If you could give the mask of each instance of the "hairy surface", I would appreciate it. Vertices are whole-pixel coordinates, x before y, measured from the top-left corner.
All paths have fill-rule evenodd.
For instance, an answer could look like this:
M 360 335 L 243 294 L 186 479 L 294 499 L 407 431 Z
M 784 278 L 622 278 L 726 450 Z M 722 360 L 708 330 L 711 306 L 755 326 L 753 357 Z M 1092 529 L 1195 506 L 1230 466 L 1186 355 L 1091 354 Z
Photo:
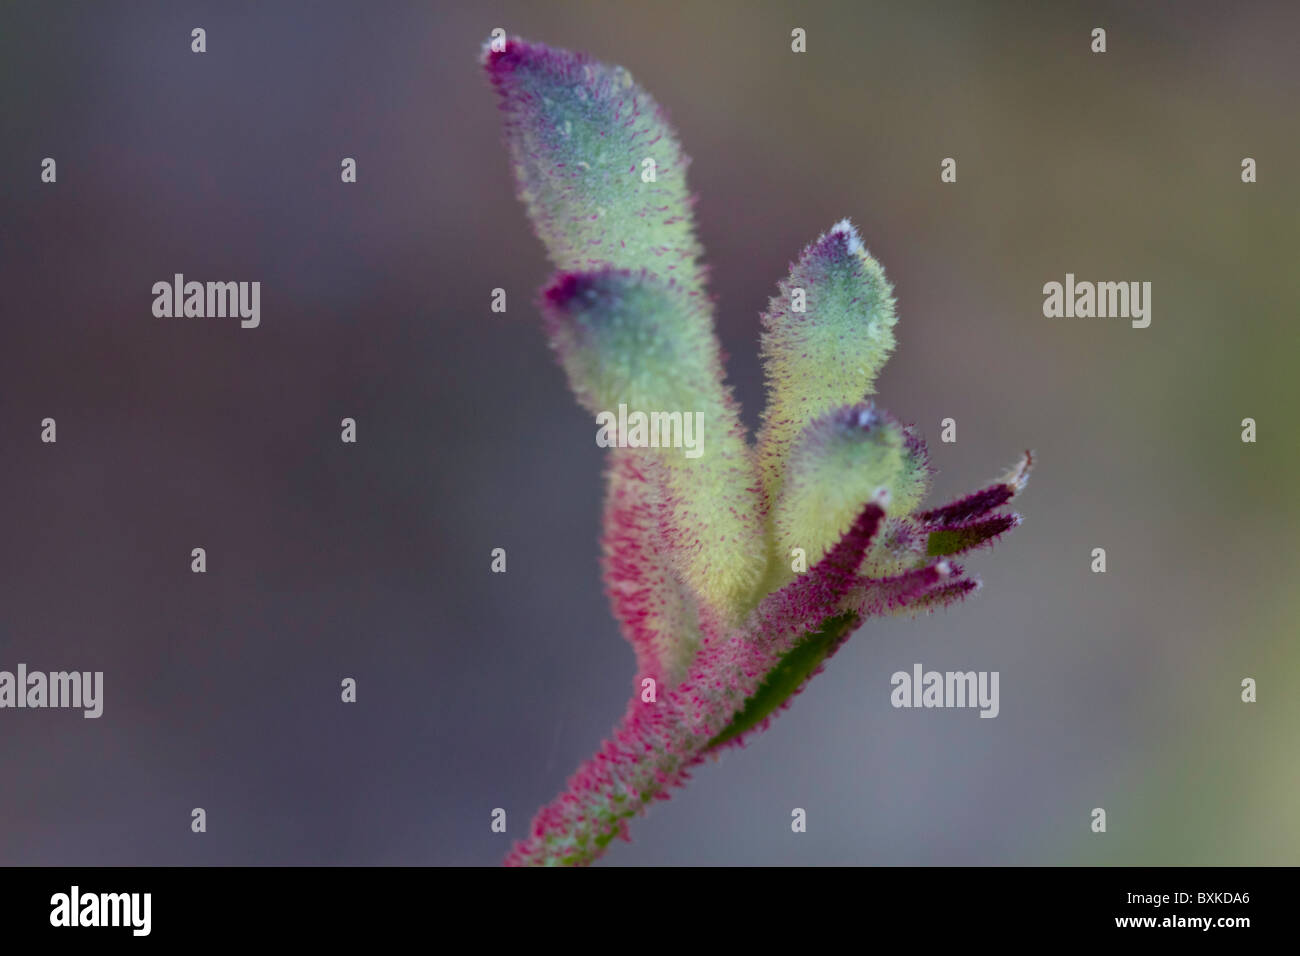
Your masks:
M 866 400 L 894 345 L 895 303 L 883 271 L 846 219 L 805 248 L 761 319 L 768 402 L 756 445 L 751 448 L 726 384 L 692 221 L 684 156 L 661 108 L 620 68 L 513 38 L 483 54 L 483 64 L 500 98 L 518 191 L 539 237 L 560 270 L 540 298 L 546 333 L 579 402 L 606 424 L 616 410 L 701 416 L 701 454 L 629 441 L 620 418 L 610 447 L 602 547 L 606 592 L 638 664 L 634 694 L 621 724 L 555 800 L 541 809 L 508 864 L 590 864 L 653 800 L 665 798 L 706 754 L 763 730 L 867 617 L 928 611 L 957 602 L 979 587 L 950 557 L 988 545 L 1020 522 L 1018 515 L 995 512 L 1025 486 L 1030 455 L 999 481 L 947 505 L 918 512 L 932 476 L 924 442 L 916 432 Z

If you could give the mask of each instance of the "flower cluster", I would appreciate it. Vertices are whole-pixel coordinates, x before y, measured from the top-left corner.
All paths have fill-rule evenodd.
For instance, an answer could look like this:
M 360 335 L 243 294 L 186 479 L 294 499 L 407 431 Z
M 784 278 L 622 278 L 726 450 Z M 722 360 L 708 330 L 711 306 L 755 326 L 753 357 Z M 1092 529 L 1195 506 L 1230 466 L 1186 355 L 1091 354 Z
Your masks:
M 764 727 L 867 617 L 934 609 L 961 599 L 978 586 L 952 557 L 992 542 L 1021 519 L 1000 509 L 1024 486 L 1030 455 L 995 483 L 943 507 L 922 510 L 932 474 L 921 436 L 869 401 L 879 370 L 893 349 L 894 301 L 890 285 L 849 221 L 839 222 L 805 249 L 762 316 L 762 345 L 769 399 L 755 443 L 749 442 L 724 378 L 685 177 L 688 162 L 663 112 L 623 69 L 512 37 L 484 49 L 483 64 L 500 97 L 519 196 L 559 272 L 540 298 L 547 335 L 578 399 L 593 414 L 620 407 L 701 412 L 710 437 L 706 452 L 695 458 L 623 442 L 609 449 L 602 560 L 610 604 L 638 658 L 635 690 L 623 721 L 508 855 L 510 864 L 583 864 L 593 861 L 649 802 L 666 796 L 704 756 Z

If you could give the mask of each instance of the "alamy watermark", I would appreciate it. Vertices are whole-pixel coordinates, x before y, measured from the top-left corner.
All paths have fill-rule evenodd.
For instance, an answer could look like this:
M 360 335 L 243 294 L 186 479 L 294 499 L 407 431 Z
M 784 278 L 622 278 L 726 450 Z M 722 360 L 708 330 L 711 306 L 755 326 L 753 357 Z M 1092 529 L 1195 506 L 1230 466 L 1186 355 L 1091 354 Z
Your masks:
M 260 323 L 260 281 L 186 282 L 182 273 L 176 273 L 171 283 L 164 280 L 154 283 L 151 293 L 155 296 L 152 309 L 154 316 L 163 318 L 180 317 L 215 318 L 239 317 L 242 328 L 256 328 Z
M 103 672 L 56 671 L 52 672 L 28 671 L 26 663 L 18 663 L 16 673 L 0 669 L 0 708 L 82 708 L 86 719 L 100 718 L 103 711 Z
M 1131 319 L 1132 328 L 1147 328 L 1151 323 L 1151 282 L 1076 282 L 1074 273 L 1066 273 L 1064 284 L 1053 281 L 1045 284 L 1042 289 L 1044 296 L 1043 315 L 1050 318 L 1073 317 L 1124 318 Z
M 954 672 L 923 671 L 921 663 L 914 663 L 912 672 L 898 671 L 891 676 L 891 705 L 896 708 L 980 708 L 980 718 L 997 718 L 999 711 L 999 672 L 972 671 Z
M 151 893 L 82 893 L 78 885 L 71 885 L 69 893 L 55 893 L 50 900 L 51 907 L 50 924 L 54 927 L 127 927 L 132 929 L 132 934 L 137 937 L 148 936 L 151 931 Z
M 657 411 L 652 412 L 634 411 L 629 413 L 627 405 L 619 404 L 617 413 L 603 410 L 596 415 L 597 432 L 596 443 L 600 447 L 664 448 L 682 448 L 687 459 L 697 459 L 703 455 L 703 412 Z

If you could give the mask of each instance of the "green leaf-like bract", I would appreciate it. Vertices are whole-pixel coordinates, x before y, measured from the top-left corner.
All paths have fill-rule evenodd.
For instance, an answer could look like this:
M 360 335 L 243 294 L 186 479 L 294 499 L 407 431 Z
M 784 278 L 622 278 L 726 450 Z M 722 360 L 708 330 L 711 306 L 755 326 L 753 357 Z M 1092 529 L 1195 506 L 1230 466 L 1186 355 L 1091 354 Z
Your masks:
M 778 664 L 769 671 L 762 684 L 724 731 L 713 738 L 705 749 L 711 749 L 731 741 L 756 728 L 785 704 L 798 691 L 859 622 L 857 615 L 845 613 L 828 619 L 819 630 L 809 634 L 781 658 Z

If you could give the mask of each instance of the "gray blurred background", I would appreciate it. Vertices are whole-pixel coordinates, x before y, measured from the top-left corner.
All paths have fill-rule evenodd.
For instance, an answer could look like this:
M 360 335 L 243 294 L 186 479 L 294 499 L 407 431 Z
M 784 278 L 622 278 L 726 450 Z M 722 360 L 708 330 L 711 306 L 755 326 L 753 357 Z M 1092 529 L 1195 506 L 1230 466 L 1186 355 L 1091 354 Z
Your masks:
M 96 722 L 69 711 L 0 710 L 0 862 L 11 864 L 493 864 L 621 716 L 634 671 L 597 579 L 601 452 L 544 343 L 532 297 L 551 272 L 514 194 L 495 104 L 475 57 L 493 27 L 625 65 L 669 110 L 688 152 L 730 378 L 752 427 L 763 405 L 757 317 L 798 251 L 840 217 L 851 217 L 897 288 L 899 349 L 880 380 L 879 402 L 930 438 L 939 500 L 992 479 L 1030 445 L 1041 462 L 1019 506 L 1025 526 L 969 563 L 986 589 L 951 612 L 866 626 L 765 735 L 709 764 L 609 852 L 607 864 L 1300 863 L 1297 608 L 1297 190 L 1300 9 L 1293 4 L 709 3 L 7 3 L 0 7 L 0 290 L 0 668 L 104 670 L 105 714 Z M 1001 715 L 891 709 L 889 674 L 912 666 L 1001 671 Z M 262 324 L 153 318 L 151 284 L 178 271 L 193 279 L 262 281 Z M 1041 286 L 1069 272 L 1083 279 L 1152 281 L 1153 324 L 1043 318 Z M 357 158 L 359 182 L 339 183 L 341 157 Z M 1091 808 L 1107 808 L 1108 834 L 1089 833 Z M 957 418 L 958 443 L 939 443 L 939 420 Z M 1259 680 L 1259 703 L 1240 703 L 1242 677 Z M 489 573 L 492 548 L 508 549 L 508 574 Z M 1107 548 L 1109 573 L 1089 573 L 1092 548 Z M 208 574 L 190 573 L 191 548 L 207 548 Z M 358 703 L 339 703 L 341 678 L 358 680 Z M 358 420 L 358 444 L 339 442 L 342 417 Z M 943 157 L 958 159 L 957 184 L 938 182 Z M 1094 26 L 1107 28 L 1109 53 L 1088 51 Z M 1243 156 L 1258 160 L 1259 183 L 1240 183 Z M 1238 440 L 1244 416 L 1258 419 L 1258 444 Z M 39 442 L 42 418 L 58 420 L 58 444 Z M 58 184 L 38 180 L 43 157 L 57 158 Z M 494 807 L 508 810 L 509 834 L 489 832 Z M 190 53 L 192 27 L 206 28 L 208 53 Z M 191 808 L 207 810 L 208 833 L 190 833 Z M 808 53 L 789 52 L 794 26 L 807 29 Z M 807 834 L 789 831 L 794 806 L 808 810 Z M 494 287 L 508 290 L 509 312 L 489 311 Z

